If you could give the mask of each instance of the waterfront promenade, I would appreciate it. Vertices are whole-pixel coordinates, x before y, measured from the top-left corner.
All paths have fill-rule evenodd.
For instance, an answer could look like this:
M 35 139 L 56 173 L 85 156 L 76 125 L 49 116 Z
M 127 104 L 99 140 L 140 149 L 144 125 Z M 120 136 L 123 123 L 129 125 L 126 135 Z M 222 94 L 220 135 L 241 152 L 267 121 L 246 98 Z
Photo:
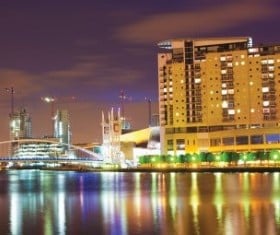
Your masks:
M 185 172 L 189 173 L 194 172 L 202 172 L 209 173 L 220 172 L 224 173 L 245 172 L 257 172 L 261 173 L 268 172 L 280 172 L 280 164 L 274 165 L 264 165 L 244 166 L 246 165 L 238 166 L 195 166 L 197 167 L 191 166 L 167 166 L 163 167 L 153 166 L 124 167 L 120 167 L 116 165 L 111 165 L 113 166 L 108 165 L 105 167 L 93 167 L 81 165 L 68 165 L 51 167 L 47 166 L 39 166 L 41 167 L 36 166 L 32 167 L 33 166 L 20 166 L 9 168 L 12 169 L 19 169 L 17 170 L 26 169 L 35 169 L 46 170 L 63 171 L 98 172 L 160 172 L 164 173 L 173 172 Z M 6 168 L 2 168 L 2 170 L 9 170 Z

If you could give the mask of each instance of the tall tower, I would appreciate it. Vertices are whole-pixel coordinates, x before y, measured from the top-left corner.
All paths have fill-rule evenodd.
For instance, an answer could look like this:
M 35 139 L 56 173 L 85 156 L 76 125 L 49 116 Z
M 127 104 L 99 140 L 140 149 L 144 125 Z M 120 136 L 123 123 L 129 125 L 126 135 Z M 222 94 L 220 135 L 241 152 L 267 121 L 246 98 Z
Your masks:
M 25 108 L 21 108 L 18 112 L 14 112 L 10 114 L 10 138 L 11 140 L 15 140 L 23 138 L 31 138 L 32 136 L 32 124 L 30 115 L 27 113 Z
M 67 110 L 57 110 L 57 111 L 54 117 L 54 137 L 59 139 L 59 142 L 66 145 L 65 146 L 68 150 L 70 143 L 71 145 L 71 136 L 70 127 L 69 114 Z

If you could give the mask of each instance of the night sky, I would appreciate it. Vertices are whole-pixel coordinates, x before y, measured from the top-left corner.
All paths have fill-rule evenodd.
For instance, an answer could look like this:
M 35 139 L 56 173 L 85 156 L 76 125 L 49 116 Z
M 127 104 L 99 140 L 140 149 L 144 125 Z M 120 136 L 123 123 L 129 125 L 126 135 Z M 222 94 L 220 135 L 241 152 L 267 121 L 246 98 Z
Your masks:
M 148 122 L 148 106 L 145 97 L 153 100 L 152 112 L 157 114 L 157 41 L 173 38 L 244 36 L 252 36 L 255 44 L 264 43 L 280 44 L 279 16 L 280 8 L 280 0 L 267 0 L 263 1 L 251 0 L 244 1 L 206 0 L 186 1 L 180 0 L 83 0 L 79 1 L 63 0 L 32 1 L 12 0 L 0 2 L 0 77 L 1 81 L 0 94 L 0 141 L 9 139 L 8 128 L 8 115 L 10 111 L 10 95 L 5 91 L 5 87 L 13 87 L 15 91 L 15 107 L 25 107 L 32 117 L 34 137 L 40 137 L 51 132 L 51 106 L 42 101 L 40 97 L 49 96 L 56 97 L 55 108 L 65 108 L 69 110 L 74 143 L 101 141 L 101 115 L 102 109 L 106 114 L 112 106 L 117 109 L 120 105 L 119 97 L 121 89 L 130 99 L 125 100 L 125 115 L 129 118 L 134 129 L 146 127 Z

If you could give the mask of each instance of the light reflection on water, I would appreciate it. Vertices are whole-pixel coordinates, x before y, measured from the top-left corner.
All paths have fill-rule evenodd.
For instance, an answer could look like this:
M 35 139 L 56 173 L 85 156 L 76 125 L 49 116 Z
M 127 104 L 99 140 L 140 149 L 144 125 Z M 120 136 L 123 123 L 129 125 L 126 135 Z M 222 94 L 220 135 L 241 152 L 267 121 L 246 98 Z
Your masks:
M 165 235 L 180 234 L 217 234 L 222 235 L 241 234 L 268 234 L 272 235 L 280 234 L 280 173 L 149 173 L 116 173 L 112 172 L 96 173 L 61 172 L 29 170 L 1 172 L 0 176 L 0 206 L 1 210 L 0 217 L 1 234 L 41 234 L 45 235 L 58 234 L 108 234 L 113 235 L 146 234 L 161 234 Z

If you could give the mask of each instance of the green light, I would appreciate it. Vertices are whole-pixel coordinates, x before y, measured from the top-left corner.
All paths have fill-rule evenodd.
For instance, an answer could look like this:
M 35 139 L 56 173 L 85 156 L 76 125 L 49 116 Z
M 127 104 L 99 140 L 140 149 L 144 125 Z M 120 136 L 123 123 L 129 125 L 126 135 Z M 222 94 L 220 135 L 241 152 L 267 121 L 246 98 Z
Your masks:
M 277 161 L 280 159 L 280 155 L 279 150 L 272 150 L 269 154 L 269 158 L 272 160 Z
M 248 154 L 247 153 L 243 153 L 241 156 L 241 159 L 244 161 L 246 161 L 248 157 Z
M 221 161 L 221 156 L 222 155 L 219 154 L 215 155 L 215 161 Z

